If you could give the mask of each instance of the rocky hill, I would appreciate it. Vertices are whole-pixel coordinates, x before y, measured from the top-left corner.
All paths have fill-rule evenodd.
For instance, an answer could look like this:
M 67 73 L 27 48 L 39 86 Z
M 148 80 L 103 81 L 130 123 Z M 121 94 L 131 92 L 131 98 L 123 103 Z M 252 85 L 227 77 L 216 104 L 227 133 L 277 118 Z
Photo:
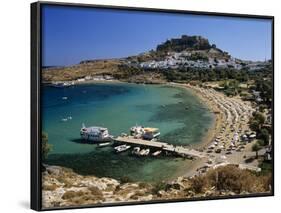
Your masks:
M 116 180 L 111 178 L 100 178 L 93 176 L 85 176 L 79 175 L 70 169 L 57 166 L 46 166 L 46 171 L 43 172 L 42 187 L 42 200 L 43 208 L 96 204 L 105 203 L 128 202 L 174 199 L 185 199 L 198 197 L 231 196 L 240 194 L 259 193 L 269 192 L 271 188 L 271 176 L 257 175 L 245 170 L 241 170 L 234 166 L 230 165 L 229 166 L 217 168 L 216 170 L 210 170 L 207 174 L 190 178 L 180 177 L 173 181 L 167 182 L 152 183 L 132 182 L 125 178 L 120 180 Z
M 182 35 L 181 38 L 175 38 L 168 40 L 162 44 L 161 44 L 156 47 L 156 51 L 167 51 L 165 52 L 171 51 L 180 52 L 186 50 L 206 50 L 211 48 L 212 47 L 207 39 L 200 36 L 194 36 Z
M 166 80 L 166 77 L 162 73 L 168 71 L 180 70 L 191 71 L 196 70 L 229 69 L 239 70 L 243 69 L 256 70 L 261 69 L 265 67 L 264 63 L 258 62 L 243 61 L 232 57 L 228 53 L 217 48 L 215 44 L 210 44 L 209 41 L 201 36 L 193 36 L 183 35 L 179 38 L 173 38 L 168 40 L 161 44 L 157 45 L 155 49 L 150 51 L 133 56 L 128 56 L 127 58 L 98 60 L 85 60 L 76 65 L 68 67 L 48 67 L 43 70 L 42 74 L 43 78 L 43 82 L 66 81 L 76 80 L 80 78 L 108 75 L 119 80 L 156 83 L 162 82 Z M 149 70 L 151 74 L 147 74 L 146 70 Z M 152 75 L 151 72 L 157 73 Z

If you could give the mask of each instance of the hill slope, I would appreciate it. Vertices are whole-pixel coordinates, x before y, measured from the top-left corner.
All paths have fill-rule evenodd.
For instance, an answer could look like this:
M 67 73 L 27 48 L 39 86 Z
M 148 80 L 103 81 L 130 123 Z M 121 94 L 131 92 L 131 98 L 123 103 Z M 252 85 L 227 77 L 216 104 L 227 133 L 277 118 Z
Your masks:
M 257 62 L 243 61 L 232 57 L 226 52 L 216 47 L 215 43 L 210 45 L 209 40 L 200 36 L 193 36 L 183 35 L 179 38 L 173 38 L 166 41 L 161 44 L 157 45 L 155 49 L 138 55 L 117 59 L 95 60 L 85 60 L 76 65 L 68 67 L 48 67 L 43 70 L 42 74 L 43 78 L 43 82 L 64 81 L 76 80 L 80 78 L 105 75 L 109 75 L 120 80 L 143 82 L 161 82 L 166 81 L 162 71 L 177 70 L 182 70 L 186 71 L 191 70 L 198 70 L 225 69 L 231 68 L 235 70 L 248 69 L 254 70 L 263 68 L 264 64 L 261 62 Z M 151 71 L 148 74 L 147 70 Z

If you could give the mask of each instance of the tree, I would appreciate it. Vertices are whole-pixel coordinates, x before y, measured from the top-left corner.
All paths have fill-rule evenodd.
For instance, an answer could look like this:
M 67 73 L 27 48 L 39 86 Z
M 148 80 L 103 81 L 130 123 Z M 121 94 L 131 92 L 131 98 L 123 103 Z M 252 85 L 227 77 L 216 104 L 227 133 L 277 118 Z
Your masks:
M 45 160 L 47 158 L 48 154 L 51 150 L 52 148 L 52 144 L 51 146 L 48 142 L 48 134 L 44 132 L 42 132 L 41 147 L 42 155 L 42 159 Z
M 256 160 L 258 157 L 258 152 L 261 148 L 262 147 L 258 144 L 260 143 L 255 143 L 252 147 L 252 151 L 256 152 Z
M 259 112 L 255 112 L 254 111 L 253 116 L 250 121 L 250 128 L 254 131 L 259 132 L 261 128 L 261 127 L 265 122 L 265 117 L 263 113 Z
M 259 104 L 259 112 L 264 113 L 265 109 L 267 109 L 267 106 L 265 104 L 261 104 L 260 106 Z
M 257 143 L 261 146 L 265 146 L 265 144 L 264 140 L 260 139 L 256 141 L 258 142 Z
M 250 128 L 254 131 L 258 131 L 259 129 L 259 124 L 257 120 L 251 120 L 250 123 Z
M 262 78 L 261 78 L 257 80 L 257 90 L 261 92 L 261 96 L 266 102 L 270 102 L 272 98 L 272 83 L 271 81 L 267 81 Z
M 269 133 L 267 129 L 263 128 L 262 128 L 259 134 L 258 138 L 262 139 L 263 140 L 265 145 L 268 145 L 269 141 Z
M 265 117 L 263 113 L 257 112 L 256 112 L 254 116 L 254 119 L 258 121 L 260 125 L 264 124 L 265 120 Z

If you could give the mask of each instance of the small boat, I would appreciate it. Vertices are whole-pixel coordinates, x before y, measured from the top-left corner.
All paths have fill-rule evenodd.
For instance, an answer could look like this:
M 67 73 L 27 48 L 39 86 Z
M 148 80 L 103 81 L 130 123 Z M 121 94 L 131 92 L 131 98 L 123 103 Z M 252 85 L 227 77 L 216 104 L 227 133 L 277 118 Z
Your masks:
M 111 142 L 107 142 L 105 143 L 99 143 L 98 146 L 100 148 L 108 146 L 112 144 Z
M 140 151 L 140 156 L 147 156 L 149 154 L 150 150 L 151 149 L 144 149 Z
M 131 148 L 131 146 L 127 145 L 123 144 L 125 145 L 121 145 L 114 148 L 117 153 L 126 151 L 127 150 Z
M 134 147 L 132 151 L 132 154 L 139 155 L 140 153 L 140 147 Z
M 154 151 L 156 152 L 152 153 L 152 156 L 157 156 L 161 154 L 162 152 L 162 150 L 157 150 L 159 151 Z
M 69 98 L 65 96 L 61 98 L 64 100 L 67 100 Z
M 69 120 L 67 118 L 63 118 L 62 117 L 61 121 L 65 122 Z

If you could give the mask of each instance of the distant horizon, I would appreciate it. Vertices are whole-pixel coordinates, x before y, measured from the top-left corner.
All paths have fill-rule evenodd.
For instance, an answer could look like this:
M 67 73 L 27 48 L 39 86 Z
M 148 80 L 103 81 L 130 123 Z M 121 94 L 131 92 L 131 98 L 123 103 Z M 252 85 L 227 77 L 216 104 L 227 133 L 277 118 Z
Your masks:
M 130 11 L 96 8 L 85 8 L 50 5 L 44 5 L 42 12 L 42 67 L 55 66 L 69 66 L 78 64 L 82 61 L 103 59 L 122 58 L 146 52 L 151 50 L 155 50 L 156 46 L 164 42 L 168 39 L 181 37 L 182 35 L 195 36 L 201 36 L 209 40 L 209 44 L 214 44 L 220 49 L 227 52 L 233 57 L 244 60 L 257 61 L 271 60 L 271 21 L 267 19 L 223 17 L 216 16 L 185 14 L 175 14 L 159 12 Z

